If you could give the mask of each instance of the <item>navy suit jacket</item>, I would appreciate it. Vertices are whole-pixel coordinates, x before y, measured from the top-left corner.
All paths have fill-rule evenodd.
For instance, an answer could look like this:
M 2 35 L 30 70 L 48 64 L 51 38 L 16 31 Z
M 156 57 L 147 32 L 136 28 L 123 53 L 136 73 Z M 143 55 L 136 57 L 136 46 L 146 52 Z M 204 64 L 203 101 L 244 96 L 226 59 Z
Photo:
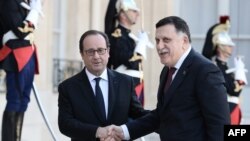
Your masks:
M 166 141 L 223 141 L 223 125 L 230 123 L 229 108 L 226 96 L 226 91 L 224 78 L 220 70 L 210 61 L 192 49 L 191 51 L 179 69 L 171 85 L 165 94 L 163 99 L 163 91 L 166 79 L 167 67 L 164 67 L 160 76 L 160 83 L 158 93 L 158 97 L 157 108 L 150 113 L 143 117 L 126 124 L 128 128 L 131 138 L 134 139 L 157 130 L 159 132 L 161 140 Z
M 58 89 L 59 93 L 59 112 L 58 121 L 60 131 L 64 134 L 72 139 L 72 141 L 93 141 L 97 140 L 95 137 L 96 131 L 99 126 L 105 126 L 113 124 L 118 125 L 122 124 L 127 123 L 129 118 L 137 118 L 142 116 L 148 113 L 148 111 L 144 110 L 142 106 L 138 100 L 135 94 L 133 81 L 131 77 L 108 69 L 109 98 L 108 109 L 108 113 L 107 120 L 103 121 L 94 100 L 94 93 L 91 86 L 84 69 L 83 71 L 70 78 L 66 80 L 60 84 Z

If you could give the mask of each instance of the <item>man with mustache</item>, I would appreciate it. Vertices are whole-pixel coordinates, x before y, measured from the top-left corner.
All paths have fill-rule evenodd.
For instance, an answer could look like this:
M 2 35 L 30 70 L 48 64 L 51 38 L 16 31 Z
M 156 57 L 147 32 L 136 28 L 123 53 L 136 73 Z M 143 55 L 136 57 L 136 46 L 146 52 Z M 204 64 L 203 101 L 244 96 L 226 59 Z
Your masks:
M 155 38 L 157 51 L 160 58 L 161 63 L 165 65 L 160 75 L 160 82 L 157 96 L 158 100 L 156 109 L 143 117 L 127 123 L 121 126 L 112 126 L 109 130 L 109 135 L 117 139 L 118 136 L 121 139 L 135 139 L 157 130 L 162 141 L 222 141 L 224 136 L 223 126 L 230 123 L 229 107 L 227 101 L 226 94 L 225 81 L 222 73 L 219 68 L 210 61 L 194 50 L 191 46 L 191 37 L 188 25 L 181 17 L 172 16 L 161 19 L 156 25 L 156 31 Z

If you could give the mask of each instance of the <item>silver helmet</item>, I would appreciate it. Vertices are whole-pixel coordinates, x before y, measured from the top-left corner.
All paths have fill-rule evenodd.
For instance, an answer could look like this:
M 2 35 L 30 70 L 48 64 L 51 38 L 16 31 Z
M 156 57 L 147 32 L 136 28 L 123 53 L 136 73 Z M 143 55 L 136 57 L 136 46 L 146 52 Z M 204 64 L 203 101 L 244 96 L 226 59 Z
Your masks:
M 140 11 L 140 10 L 137 6 L 134 0 L 118 0 L 116 4 L 116 8 L 117 12 L 118 13 L 123 10 L 123 11 L 132 10 Z

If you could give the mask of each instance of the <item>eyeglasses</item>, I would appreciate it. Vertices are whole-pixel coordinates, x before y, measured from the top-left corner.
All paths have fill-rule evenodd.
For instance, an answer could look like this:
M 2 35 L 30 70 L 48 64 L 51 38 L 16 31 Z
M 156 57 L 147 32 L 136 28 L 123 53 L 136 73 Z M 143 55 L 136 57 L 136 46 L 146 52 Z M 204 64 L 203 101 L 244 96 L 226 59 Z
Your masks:
M 99 48 L 96 50 L 93 49 L 85 50 L 85 53 L 89 56 L 94 56 L 96 51 L 98 54 L 99 55 L 104 55 L 106 52 L 107 48 Z

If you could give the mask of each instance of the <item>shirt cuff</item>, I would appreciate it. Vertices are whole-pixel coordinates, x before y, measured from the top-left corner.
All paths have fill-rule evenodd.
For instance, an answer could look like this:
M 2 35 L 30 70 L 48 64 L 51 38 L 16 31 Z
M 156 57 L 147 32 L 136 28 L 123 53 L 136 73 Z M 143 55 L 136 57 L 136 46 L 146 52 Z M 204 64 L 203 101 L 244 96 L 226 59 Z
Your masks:
M 124 136 L 124 140 L 130 140 L 130 135 L 127 127 L 124 123 L 122 126 L 121 124 L 122 131 L 123 129 Z

